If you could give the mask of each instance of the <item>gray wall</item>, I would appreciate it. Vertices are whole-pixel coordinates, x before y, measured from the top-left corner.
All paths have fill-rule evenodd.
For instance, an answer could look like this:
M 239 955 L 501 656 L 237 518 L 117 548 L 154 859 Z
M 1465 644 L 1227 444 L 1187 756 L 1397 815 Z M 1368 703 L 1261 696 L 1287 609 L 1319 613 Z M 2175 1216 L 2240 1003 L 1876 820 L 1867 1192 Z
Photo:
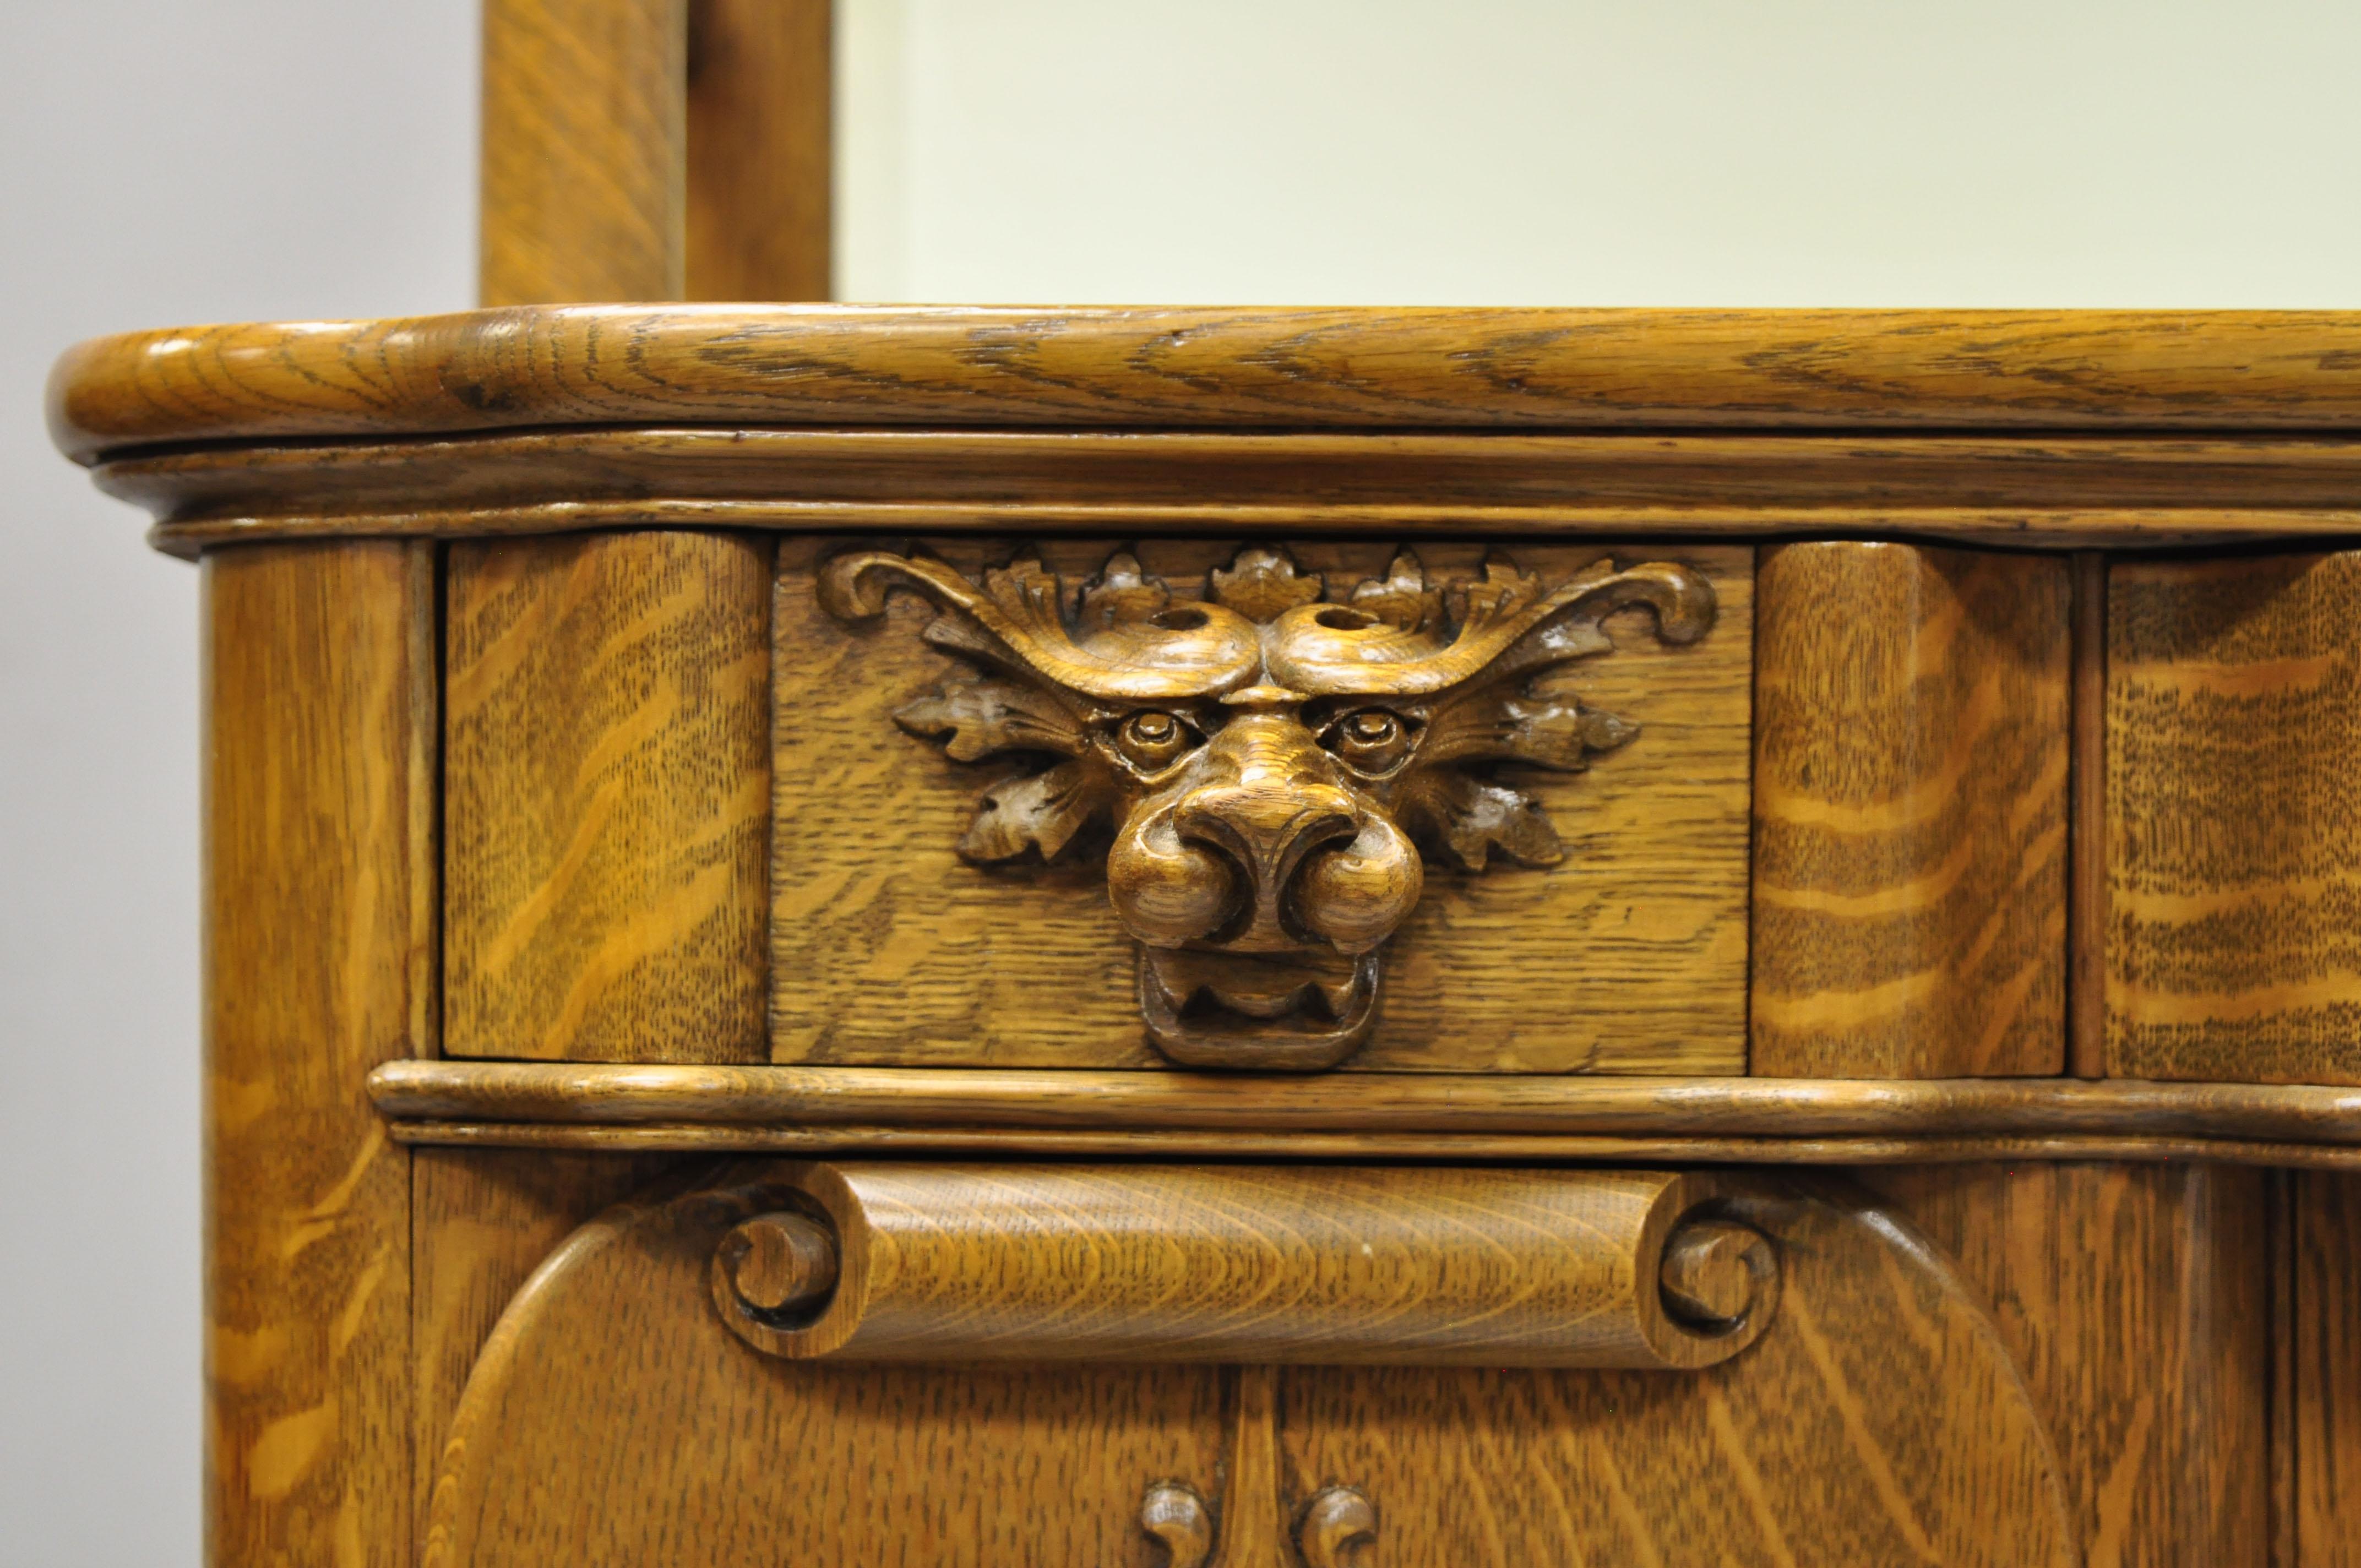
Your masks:
M 2345 0 L 2028 0 L 1644 4 L 1370 0 L 844 0 L 843 292 L 870 299 L 1608 303 L 2361 306 L 2360 9 Z M 49 451 L 38 410 L 46 365 L 70 341 L 107 330 L 223 319 L 396 313 L 464 306 L 470 297 L 475 25 L 469 0 L 10 0 L 0 11 L 0 1564 L 162 1564 L 196 1562 L 198 1332 L 194 573 L 142 549 L 138 521 Z
M 476 39 L 471 0 L 8 0 L 0 8 L 0 1563 L 31 1568 L 197 1563 L 199 1371 L 196 573 L 143 547 L 140 515 L 103 497 L 48 446 L 39 405 L 49 362 L 71 341 L 110 330 L 227 319 L 386 313 L 465 307 L 472 298 Z

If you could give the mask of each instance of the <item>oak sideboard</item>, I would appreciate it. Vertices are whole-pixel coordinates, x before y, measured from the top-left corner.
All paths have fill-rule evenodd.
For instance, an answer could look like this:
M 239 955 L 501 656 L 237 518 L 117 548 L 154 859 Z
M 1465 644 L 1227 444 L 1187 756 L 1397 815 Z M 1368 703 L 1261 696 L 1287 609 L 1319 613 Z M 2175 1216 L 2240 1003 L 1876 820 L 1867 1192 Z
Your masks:
M 2361 316 L 2235 313 L 999 309 L 653 303 L 503 308 L 414 320 L 181 328 L 85 344 L 52 383 L 57 441 L 199 570 L 205 609 L 210 1530 L 219 1563 L 889 1565 L 2125 1564 L 2334 1568 L 2361 1551 Z

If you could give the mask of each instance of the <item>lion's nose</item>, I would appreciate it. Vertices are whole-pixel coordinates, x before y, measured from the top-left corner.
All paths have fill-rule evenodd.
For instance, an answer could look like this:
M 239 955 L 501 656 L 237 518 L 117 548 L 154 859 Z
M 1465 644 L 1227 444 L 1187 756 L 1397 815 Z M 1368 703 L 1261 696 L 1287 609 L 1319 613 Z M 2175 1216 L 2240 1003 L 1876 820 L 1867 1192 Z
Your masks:
M 1291 916 L 1290 892 L 1307 861 L 1322 849 L 1351 842 L 1360 832 L 1359 816 L 1349 795 L 1332 785 L 1295 782 L 1283 786 L 1213 785 L 1191 792 L 1175 813 L 1174 828 L 1181 840 L 1216 854 L 1235 868 L 1235 882 L 1246 892 L 1246 905 L 1213 939 L 1227 947 L 1249 950 L 1278 950 L 1300 946 L 1308 935 Z
M 1307 855 L 1323 845 L 1352 838 L 1358 829 L 1351 798 L 1331 785 L 1298 785 L 1289 788 L 1215 786 L 1194 791 L 1181 805 L 1174 823 L 1181 838 L 1216 850 L 1234 861 L 1257 888 L 1284 888 Z

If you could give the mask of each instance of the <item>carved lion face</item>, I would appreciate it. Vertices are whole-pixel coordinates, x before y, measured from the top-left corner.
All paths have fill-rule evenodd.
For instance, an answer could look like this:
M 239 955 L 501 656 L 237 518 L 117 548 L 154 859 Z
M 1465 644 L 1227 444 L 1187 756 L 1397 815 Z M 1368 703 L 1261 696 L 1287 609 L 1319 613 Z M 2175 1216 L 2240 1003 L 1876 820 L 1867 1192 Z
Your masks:
M 1567 697 L 1536 695 L 1535 675 L 1613 647 L 1598 622 L 1626 606 L 1648 606 L 1665 641 L 1692 642 L 1712 625 L 1716 601 L 1706 579 L 1679 565 L 1597 565 L 1552 588 L 1496 554 L 1477 578 L 1433 587 L 1411 552 L 1334 599 L 1282 552 L 1256 547 L 1210 575 L 1202 599 L 1181 599 L 1125 552 L 1074 588 L 1028 558 L 972 583 L 939 559 L 862 551 L 829 561 L 818 585 L 825 609 L 848 621 L 878 616 L 892 588 L 915 590 L 942 609 L 924 636 L 963 671 L 895 718 L 963 763 L 1013 754 L 1035 764 L 987 791 L 958 852 L 972 862 L 1058 858 L 1103 842 L 1114 908 L 1139 945 L 1138 995 L 1148 1034 L 1166 1056 L 1192 1066 L 1314 1070 L 1343 1060 L 1367 1037 L 1378 1014 L 1384 944 L 1421 896 L 1423 861 L 1480 872 L 1496 852 L 1528 868 L 1557 862 L 1564 847 L 1537 803 L 1495 773 L 1503 763 L 1569 772 L 1634 737 L 1636 727 Z

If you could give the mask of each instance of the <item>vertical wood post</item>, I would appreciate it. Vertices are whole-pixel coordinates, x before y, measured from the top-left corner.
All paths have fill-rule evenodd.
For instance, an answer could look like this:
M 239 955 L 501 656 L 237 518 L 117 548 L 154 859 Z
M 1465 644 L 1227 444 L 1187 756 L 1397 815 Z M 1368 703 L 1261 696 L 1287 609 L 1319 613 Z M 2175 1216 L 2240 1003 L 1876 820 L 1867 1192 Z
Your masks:
M 410 1155 L 389 1139 L 366 1094 L 365 1075 L 379 1061 L 434 1052 L 435 916 L 434 554 L 431 543 L 365 542 L 245 546 L 204 557 L 206 759 L 204 1025 L 207 1082 L 207 1530 L 210 1562 L 220 1565 L 295 1563 L 396 1568 L 410 1563 Z
M 482 304 L 673 300 L 682 297 L 685 276 L 686 0 L 484 0 L 479 291 Z
M 690 0 L 687 39 L 686 291 L 692 300 L 788 302 L 831 298 L 832 0 Z

